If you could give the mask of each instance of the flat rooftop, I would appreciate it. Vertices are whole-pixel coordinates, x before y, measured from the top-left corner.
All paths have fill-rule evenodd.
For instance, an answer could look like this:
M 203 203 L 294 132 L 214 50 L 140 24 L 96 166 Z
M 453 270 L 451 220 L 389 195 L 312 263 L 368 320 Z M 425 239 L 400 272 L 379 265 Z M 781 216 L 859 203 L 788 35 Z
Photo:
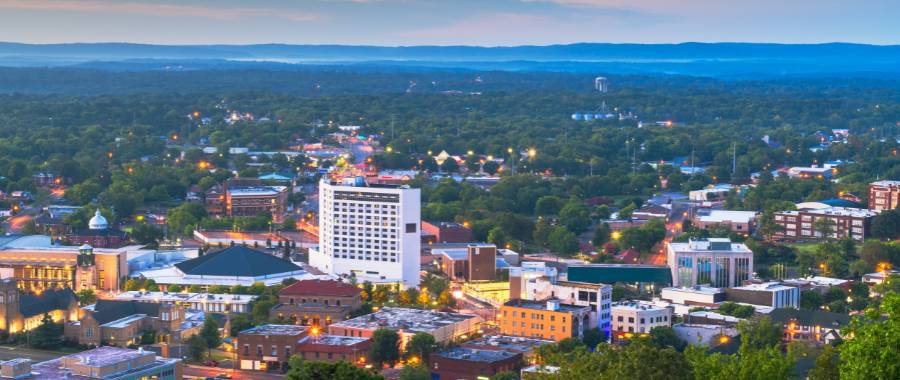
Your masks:
M 462 347 L 456 347 L 434 354 L 437 356 L 449 359 L 483 362 L 492 363 L 511 358 L 519 354 L 517 353 L 499 350 L 485 350 Z
M 308 326 L 292 325 L 286 325 L 266 324 L 241 331 L 240 334 L 267 335 L 286 335 L 288 336 L 301 335 L 308 330 Z
M 117 300 L 131 300 L 147 302 L 220 302 L 240 304 L 248 303 L 259 297 L 255 295 L 218 294 L 180 292 L 152 292 L 128 291 L 119 294 L 114 298 Z
M 65 356 L 33 365 L 32 369 L 33 379 L 94 379 L 99 377 L 77 375 L 73 374 L 71 368 L 64 368 L 64 362 L 76 362 L 91 367 L 104 367 L 121 363 L 142 357 L 152 355 L 155 359 L 145 365 L 134 367 L 126 366 L 127 370 L 102 377 L 106 379 L 130 378 L 132 374 L 151 368 L 167 365 L 173 365 L 181 360 L 158 357 L 151 352 L 128 349 L 109 346 L 104 346 L 90 350 Z
M 644 301 L 624 301 L 622 302 L 613 303 L 611 306 L 612 309 L 621 309 L 644 310 L 650 311 L 659 310 L 663 310 L 667 308 L 656 305 L 650 302 Z
M 335 323 L 329 326 L 339 327 L 375 330 L 381 328 L 396 330 L 400 329 L 412 332 L 429 332 L 447 326 L 473 319 L 481 319 L 475 315 L 417 309 L 385 307 L 374 313 Z
M 547 307 L 547 301 L 537 301 L 516 299 L 518 300 L 511 300 L 505 303 L 504 306 L 516 307 L 537 310 L 542 310 L 549 311 Z M 591 308 L 588 306 L 580 306 L 564 304 L 560 303 L 555 311 L 562 312 L 575 312 Z
M 330 346 L 352 346 L 369 340 L 368 338 L 331 335 L 320 335 L 317 337 L 305 336 L 298 341 L 298 343 L 303 344 L 327 345 Z
M 840 207 L 826 207 L 828 208 L 814 209 L 805 209 L 797 211 L 788 211 L 780 212 L 780 214 L 789 215 L 798 215 L 802 212 L 808 214 L 826 216 L 839 216 L 863 218 L 867 218 L 876 216 L 880 213 L 871 210 L 858 208 Z
M 900 186 L 900 181 L 892 180 L 882 180 L 880 181 L 876 181 L 871 183 L 871 185 L 886 187 L 893 187 Z
M 531 352 L 541 346 L 555 343 L 555 341 L 540 339 L 514 336 L 504 335 L 493 335 L 491 336 L 486 336 L 463 343 L 463 347 L 470 347 L 474 346 L 485 347 L 488 349 L 503 350 L 518 352 Z
M 738 287 L 734 287 L 733 289 L 745 290 L 756 291 L 767 291 L 771 292 L 784 290 L 795 289 L 797 288 L 791 286 L 787 286 L 777 282 L 767 282 L 765 283 L 751 284 Z
M 287 189 L 285 186 L 253 186 L 251 187 L 243 187 L 229 188 L 228 191 L 232 196 L 270 196 L 279 194 Z
M 705 286 L 694 286 L 692 287 L 669 287 L 661 289 L 661 291 L 674 292 L 688 293 L 693 294 L 700 294 L 713 295 L 723 293 L 725 292 L 722 288 L 718 288 Z

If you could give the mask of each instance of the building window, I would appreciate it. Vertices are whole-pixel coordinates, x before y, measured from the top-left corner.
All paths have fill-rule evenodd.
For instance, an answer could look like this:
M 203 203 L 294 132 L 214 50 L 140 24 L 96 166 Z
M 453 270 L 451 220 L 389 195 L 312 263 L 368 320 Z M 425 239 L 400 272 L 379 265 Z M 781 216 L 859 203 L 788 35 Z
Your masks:
M 417 224 L 415 223 L 407 223 L 406 226 L 406 233 L 413 233 L 417 232 Z

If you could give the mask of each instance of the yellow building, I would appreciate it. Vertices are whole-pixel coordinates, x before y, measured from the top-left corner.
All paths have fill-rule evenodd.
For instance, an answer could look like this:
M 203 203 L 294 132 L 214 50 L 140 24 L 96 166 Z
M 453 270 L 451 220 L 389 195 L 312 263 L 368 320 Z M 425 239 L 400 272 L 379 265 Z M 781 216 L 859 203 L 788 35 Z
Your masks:
M 507 302 L 501 307 L 499 316 L 500 322 L 501 334 L 506 335 L 553 340 L 557 342 L 570 337 L 581 337 L 586 330 L 592 328 L 589 323 L 590 307 L 560 304 L 558 300 L 552 299 L 545 301 L 513 300 Z
M 79 247 L 52 245 L 48 236 L 36 235 L 24 237 L 18 236 L 0 238 L 0 277 L 15 279 L 19 288 L 29 291 L 40 291 L 56 288 L 69 288 L 79 292 L 82 288 L 107 291 L 117 291 L 123 285 L 122 281 L 128 275 L 127 254 L 128 250 L 137 250 L 140 246 L 133 246 L 114 249 L 95 249 L 87 245 Z

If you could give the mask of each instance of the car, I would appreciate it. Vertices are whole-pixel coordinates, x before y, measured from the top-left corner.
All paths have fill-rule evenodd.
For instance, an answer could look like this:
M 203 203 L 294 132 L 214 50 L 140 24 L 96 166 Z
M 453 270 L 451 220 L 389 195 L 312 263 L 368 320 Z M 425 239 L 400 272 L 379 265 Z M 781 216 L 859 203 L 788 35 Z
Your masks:
M 219 366 L 219 362 L 215 360 L 206 360 L 208 361 L 204 362 L 204 366 L 213 367 L 217 367 Z
M 232 379 L 232 377 L 230 374 L 226 373 L 220 373 L 215 376 L 216 379 Z

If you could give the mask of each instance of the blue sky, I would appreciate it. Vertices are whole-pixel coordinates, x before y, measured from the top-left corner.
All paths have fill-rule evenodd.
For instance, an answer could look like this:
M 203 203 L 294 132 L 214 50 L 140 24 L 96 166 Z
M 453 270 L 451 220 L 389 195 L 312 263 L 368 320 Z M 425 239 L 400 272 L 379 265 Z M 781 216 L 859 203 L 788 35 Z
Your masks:
M 229 44 L 262 43 L 411 45 L 506 45 L 604 42 L 662 43 L 691 41 L 714 42 L 724 41 L 796 43 L 849 42 L 884 44 L 900 44 L 900 0 L 494 0 L 155 0 L 0 0 L 0 41 L 39 43 L 72 42 L 131 42 L 171 44 L 218 43 Z

